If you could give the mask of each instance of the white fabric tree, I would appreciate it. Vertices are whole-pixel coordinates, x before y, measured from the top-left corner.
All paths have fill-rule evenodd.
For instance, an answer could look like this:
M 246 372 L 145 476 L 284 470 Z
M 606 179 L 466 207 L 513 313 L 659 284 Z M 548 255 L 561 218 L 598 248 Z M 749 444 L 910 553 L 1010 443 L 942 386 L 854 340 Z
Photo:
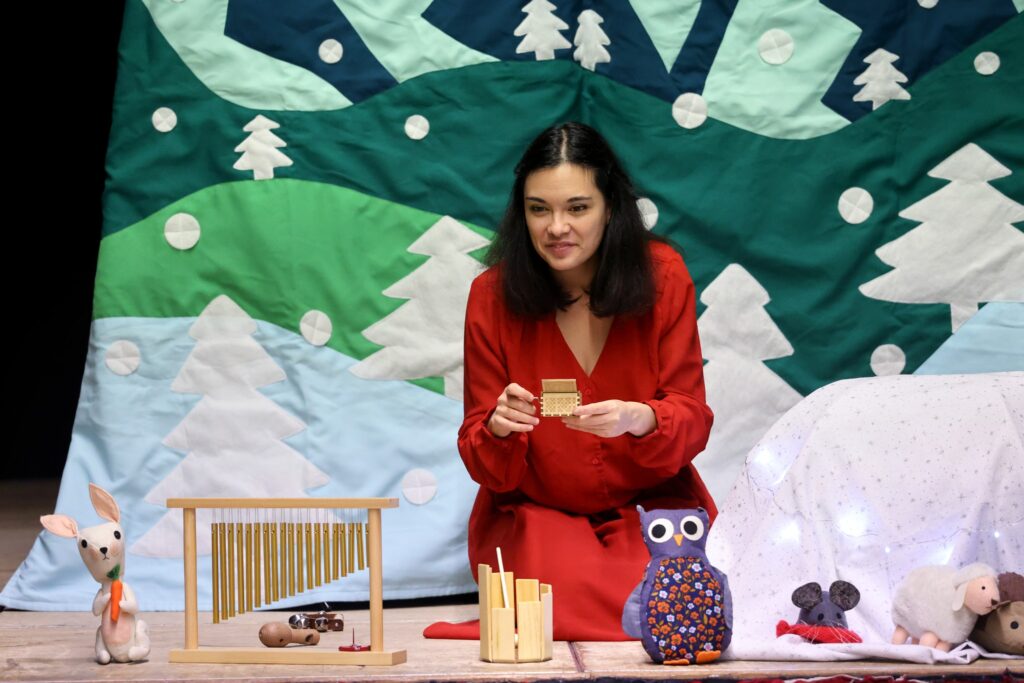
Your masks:
M 573 54 L 573 58 L 584 68 L 595 71 L 597 63 L 607 63 L 611 61 L 610 55 L 604 46 L 610 45 L 610 40 L 600 26 L 604 19 L 593 10 L 587 9 L 580 13 L 578 20 L 578 28 L 574 38 L 574 45 L 578 47 Z
M 892 65 L 900 57 L 879 47 L 867 57 L 863 61 L 870 66 L 854 80 L 854 84 L 864 86 L 854 95 L 853 100 L 857 102 L 868 101 L 872 102 L 872 111 L 890 100 L 909 100 L 912 96 L 899 84 L 908 82 L 907 77 Z
M 409 300 L 397 309 L 362 332 L 367 339 L 384 347 L 350 368 L 356 376 L 369 379 L 410 379 L 439 376 L 444 378 L 445 396 L 461 401 L 463 397 L 463 338 L 466 306 L 471 281 L 482 271 L 482 265 L 468 253 L 490 244 L 487 240 L 446 215 L 436 222 L 407 249 L 411 252 L 431 257 L 423 265 L 385 290 L 384 296 Z
M 200 394 L 203 398 L 163 440 L 163 444 L 188 455 L 144 497 L 147 503 L 164 506 L 168 497 L 306 497 L 306 490 L 327 484 L 329 477 L 283 441 L 305 429 L 305 424 L 259 392 L 257 388 L 287 379 L 283 371 L 251 336 L 258 330 L 255 322 L 227 296 L 220 295 L 207 306 L 188 332 L 198 342 L 172 383 L 171 390 L 183 394 Z M 131 547 L 134 553 L 156 557 L 179 557 L 182 550 L 182 515 L 177 509 L 169 511 Z M 199 553 L 209 553 L 209 533 L 198 533 Z M 207 528 L 211 519 L 209 510 L 200 510 L 196 520 Z
M 968 143 L 931 170 L 929 176 L 951 181 L 947 185 L 901 211 L 899 217 L 920 222 L 919 226 L 879 248 L 875 254 L 894 269 L 860 286 L 860 292 L 871 298 L 902 303 L 944 303 L 950 305 L 953 332 L 976 312 L 980 301 L 1024 301 L 1024 234 L 1011 224 L 1024 220 L 1024 207 L 989 185 L 988 181 L 1008 176 L 1012 172 L 976 144 Z
M 778 418 L 801 399 L 801 395 L 762 362 L 791 355 L 793 348 L 763 307 L 771 300 L 768 293 L 747 270 L 737 264 L 730 264 L 704 290 L 700 300 L 708 306 L 697 322 L 703 355 L 708 361 L 704 368 L 707 401 L 716 416 L 707 448 L 695 461 L 699 471 L 716 501 L 724 499 L 750 450 Z
M 517 54 L 534 52 L 537 60 L 545 60 L 554 59 L 554 50 L 571 48 L 570 44 L 560 32 L 570 27 L 553 13 L 557 6 L 545 0 L 531 0 L 521 9 L 527 15 L 514 31 L 514 36 L 523 38 L 516 50 Z
M 257 115 L 254 119 L 247 124 L 243 130 L 251 134 L 237 146 L 234 151 L 243 153 L 232 167 L 237 170 L 253 170 L 254 180 L 272 179 L 274 175 L 273 168 L 291 166 L 293 161 L 277 149 L 288 145 L 270 130 L 281 127 L 279 124 L 261 115 Z

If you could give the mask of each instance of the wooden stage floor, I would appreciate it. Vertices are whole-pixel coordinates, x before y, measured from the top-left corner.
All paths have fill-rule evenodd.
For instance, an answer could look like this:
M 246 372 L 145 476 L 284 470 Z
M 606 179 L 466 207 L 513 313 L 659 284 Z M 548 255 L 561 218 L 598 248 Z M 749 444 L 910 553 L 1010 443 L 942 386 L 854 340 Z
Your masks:
M 1007 671 L 1007 660 L 979 660 L 968 666 L 929 665 L 876 661 L 829 663 L 761 662 L 724 662 L 698 667 L 662 667 L 650 663 L 639 643 L 555 643 L 555 659 L 544 663 L 512 665 L 484 663 L 478 659 L 478 642 L 425 640 L 420 633 L 431 621 L 475 618 L 477 606 L 464 604 L 417 607 L 394 607 L 385 610 L 385 648 L 408 650 L 408 662 L 392 667 L 169 664 L 168 651 L 183 645 L 183 619 L 180 613 L 144 613 L 154 643 L 147 663 L 98 665 L 92 657 L 97 618 L 87 613 L 69 613 L 5 611 L 0 614 L 0 681 L 349 681 L 372 680 L 431 681 L 642 679 L 670 678 L 694 680 L 797 679 L 837 675 L 860 677 L 903 676 L 918 678 L 977 676 L 998 677 Z M 28 550 L 39 529 L 38 515 L 53 512 L 57 481 L 0 482 L 0 583 L 5 583 Z M 249 613 L 213 627 L 208 613 L 202 613 L 200 627 L 201 645 L 253 645 L 259 623 L 286 617 L 287 613 Z M 360 640 L 368 640 L 368 611 L 346 611 L 346 632 L 325 634 L 320 647 L 333 647 L 351 638 L 348 629 L 354 627 Z M 1024 678 L 1024 659 L 1009 662 L 1014 676 Z

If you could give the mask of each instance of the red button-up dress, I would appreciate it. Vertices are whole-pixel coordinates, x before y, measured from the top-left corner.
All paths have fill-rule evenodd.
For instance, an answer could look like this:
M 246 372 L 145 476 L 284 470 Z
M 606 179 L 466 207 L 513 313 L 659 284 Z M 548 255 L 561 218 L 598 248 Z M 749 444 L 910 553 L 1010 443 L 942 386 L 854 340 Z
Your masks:
M 465 340 L 465 417 L 459 433 L 458 448 L 470 476 L 481 485 L 469 521 L 469 559 L 475 576 L 478 562 L 497 568 L 495 548 L 501 546 L 505 569 L 520 578 L 535 578 L 554 587 L 554 638 L 561 640 L 628 640 L 620 627 L 622 606 L 640 579 L 649 558 L 636 509 L 703 507 L 714 517 L 715 506 L 691 461 L 706 445 L 713 416 L 705 401 L 701 354 L 696 327 L 694 286 L 680 256 L 670 246 L 652 241 L 650 248 L 657 293 L 654 308 L 643 316 L 616 316 L 592 374 L 585 374 L 561 334 L 553 314 L 536 320 L 513 316 L 504 306 L 497 268 L 486 271 L 473 282 L 467 305 Z M 498 438 L 485 426 L 500 394 L 509 383 L 517 382 L 539 397 L 541 379 L 575 378 L 585 404 L 612 399 L 647 403 L 655 412 L 657 427 L 650 435 L 606 438 L 568 429 L 559 418 L 542 418 L 533 431 Z

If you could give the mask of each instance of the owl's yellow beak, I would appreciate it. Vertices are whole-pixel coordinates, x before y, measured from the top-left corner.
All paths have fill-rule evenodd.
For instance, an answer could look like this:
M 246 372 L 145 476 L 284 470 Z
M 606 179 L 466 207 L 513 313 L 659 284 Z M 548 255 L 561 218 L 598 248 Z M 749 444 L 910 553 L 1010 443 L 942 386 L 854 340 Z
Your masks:
M 678 546 L 682 546 L 681 545 L 683 539 L 683 535 L 681 534 L 675 534 L 673 537 Z

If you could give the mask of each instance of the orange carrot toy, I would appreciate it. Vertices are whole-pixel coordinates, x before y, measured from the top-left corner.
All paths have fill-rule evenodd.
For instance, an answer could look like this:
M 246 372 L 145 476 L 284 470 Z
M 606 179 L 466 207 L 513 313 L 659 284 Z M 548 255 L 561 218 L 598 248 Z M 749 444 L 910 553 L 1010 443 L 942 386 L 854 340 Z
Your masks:
M 123 582 L 119 579 L 120 571 L 120 564 L 117 564 L 106 576 L 112 580 L 111 586 L 110 609 L 110 616 L 112 621 L 118 621 L 120 614 L 120 603 L 122 596 Z

